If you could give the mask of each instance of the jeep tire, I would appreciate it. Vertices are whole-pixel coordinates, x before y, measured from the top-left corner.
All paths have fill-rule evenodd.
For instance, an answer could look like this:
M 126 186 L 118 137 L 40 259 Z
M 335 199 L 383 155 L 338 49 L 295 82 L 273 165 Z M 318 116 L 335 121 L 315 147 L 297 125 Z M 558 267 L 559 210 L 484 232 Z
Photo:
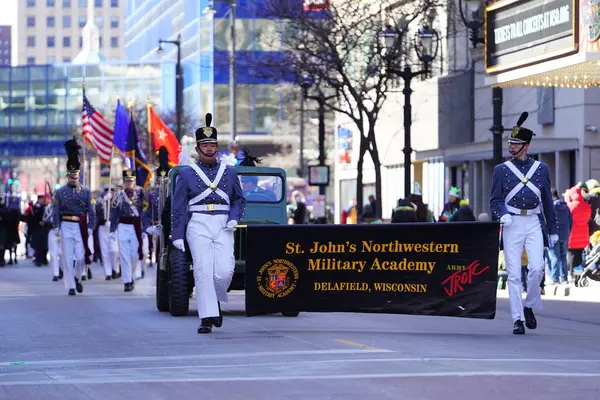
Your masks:
M 187 316 L 189 309 L 189 302 L 188 279 L 190 262 L 185 253 L 171 245 L 170 250 L 170 257 L 169 292 L 169 310 L 172 316 Z

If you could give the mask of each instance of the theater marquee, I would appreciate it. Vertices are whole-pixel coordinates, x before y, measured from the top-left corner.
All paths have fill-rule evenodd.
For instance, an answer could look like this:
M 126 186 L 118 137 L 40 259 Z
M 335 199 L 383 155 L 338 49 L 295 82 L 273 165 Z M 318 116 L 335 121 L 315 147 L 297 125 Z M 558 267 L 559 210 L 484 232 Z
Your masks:
M 491 74 L 537 63 L 557 57 L 576 53 L 578 49 L 578 0 L 508 0 L 497 2 L 487 7 L 485 13 L 485 62 L 486 72 Z

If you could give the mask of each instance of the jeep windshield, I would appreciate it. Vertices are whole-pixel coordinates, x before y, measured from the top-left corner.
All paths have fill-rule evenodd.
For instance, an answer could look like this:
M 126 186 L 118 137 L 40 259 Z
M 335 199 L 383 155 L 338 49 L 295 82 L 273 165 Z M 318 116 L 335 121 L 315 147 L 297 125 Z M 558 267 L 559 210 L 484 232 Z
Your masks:
M 247 173 L 238 173 L 238 174 L 246 201 L 252 203 L 278 203 L 282 201 L 284 189 L 282 176 L 277 175 L 255 174 Z

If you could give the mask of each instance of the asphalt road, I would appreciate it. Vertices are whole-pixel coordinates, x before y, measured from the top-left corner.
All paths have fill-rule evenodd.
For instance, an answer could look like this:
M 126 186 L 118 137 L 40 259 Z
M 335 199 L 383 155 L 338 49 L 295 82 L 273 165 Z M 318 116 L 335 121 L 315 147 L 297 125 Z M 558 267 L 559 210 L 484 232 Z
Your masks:
M 0 399 L 56 399 L 67 400 L 90 399 L 228 399 L 475 399 L 479 400 L 556 399 L 600 399 L 600 308 L 598 303 L 586 301 L 547 300 L 543 312 L 538 313 L 539 328 L 522 336 L 514 336 L 506 299 L 499 297 L 497 319 L 490 320 L 362 314 L 301 314 L 297 319 L 276 315 L 247 318 L 243 313 L 243 293 L 232 293 L 230 303 L 225 305 L 225 324 L 210 335 L 197 335 L 199 321 L 194 308 L 188 317 L 175 318 L 155 310 L 153 278 L 138 281 L 135 292 L 125 293 L 121 282 L 103 281 L 100 266 L 94 266 L 95 278 L 86 283 L 84 294 L 69 298 L 62 282 L 52 282 L 49 268 L 34 268 L 30 262 L 21 261 L 19 265 L 0 268 Z

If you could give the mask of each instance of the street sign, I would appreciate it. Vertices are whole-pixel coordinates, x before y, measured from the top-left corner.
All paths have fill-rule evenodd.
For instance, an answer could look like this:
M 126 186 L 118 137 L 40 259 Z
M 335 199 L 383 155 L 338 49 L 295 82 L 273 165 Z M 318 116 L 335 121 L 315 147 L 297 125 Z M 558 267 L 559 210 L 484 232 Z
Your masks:
M 309 166 L 309 186 L 329 186 L 330 174 L 329 166 Z
M 326 200 L 324 195 L 319 195 L 314 198 L 312 202 L 312 206 L 313 218 L 317 219 L 318 218 L 324 218 L 326 215 Z

